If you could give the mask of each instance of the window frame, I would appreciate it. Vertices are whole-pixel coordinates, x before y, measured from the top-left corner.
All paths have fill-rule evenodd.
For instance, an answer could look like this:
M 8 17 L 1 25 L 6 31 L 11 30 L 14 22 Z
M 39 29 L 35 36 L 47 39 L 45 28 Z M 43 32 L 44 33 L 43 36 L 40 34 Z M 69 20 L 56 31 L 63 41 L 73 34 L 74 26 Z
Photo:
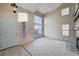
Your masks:
M 63 24 L 62 25 L 62 36 L 69 37 L 70 35 L 70 25 L 69 24 Z M 68 36 L 67 34 L 63 34 L 64 33 L 66 32 L 64 31 L 68 31 Z M 68 25 L 68 28 L 65 28 L 63 29 L 64 26 L 67 27 L 67 25 Z

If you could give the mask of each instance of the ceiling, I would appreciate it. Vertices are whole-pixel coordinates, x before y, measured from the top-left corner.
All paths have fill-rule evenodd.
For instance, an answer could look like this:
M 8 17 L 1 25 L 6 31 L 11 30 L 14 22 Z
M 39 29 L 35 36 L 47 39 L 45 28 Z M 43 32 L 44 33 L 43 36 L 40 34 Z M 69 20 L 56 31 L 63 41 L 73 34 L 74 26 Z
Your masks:
M 35 13 L 37 11 L 43 14 L 45 14 L 51 12 L 52 12 L 58 8 L 62 3 L 17 3 L 17 5 L 30 11 L 31 12 Z

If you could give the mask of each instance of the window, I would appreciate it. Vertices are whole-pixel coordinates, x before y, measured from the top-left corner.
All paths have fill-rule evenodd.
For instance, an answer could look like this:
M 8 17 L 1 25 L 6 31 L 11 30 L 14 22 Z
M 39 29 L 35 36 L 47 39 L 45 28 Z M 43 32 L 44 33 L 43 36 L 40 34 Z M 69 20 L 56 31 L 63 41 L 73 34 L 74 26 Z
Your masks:
M 65 36 L 69 36 L 69 24 L 63 24 L 62 27 L 62 35 Z
M 18 22 L 27 22 L 28 20 L 28 13 L 24 13 L 20 12 L 18 14 Z
M 61 14 L 62 16 L 69 15 L 69 7 L 62 9 Z
M 35 15 L 34 18 L 34 25 L 35 23 L 34 28 L 34 34 L 41 34 L 42 24 L 42 18 L 38 16 Z

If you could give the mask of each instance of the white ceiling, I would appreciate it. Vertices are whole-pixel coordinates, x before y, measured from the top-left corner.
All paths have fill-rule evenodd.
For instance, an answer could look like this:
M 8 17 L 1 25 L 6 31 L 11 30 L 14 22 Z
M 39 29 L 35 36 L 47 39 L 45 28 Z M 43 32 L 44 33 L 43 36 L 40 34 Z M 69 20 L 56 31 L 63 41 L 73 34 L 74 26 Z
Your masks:
M 62 3 L 17 3 L 17 5 L 26 9 L 34 13 L 37 11 L 43 14 L 45 14 L 51 12 L 52 12 L 58 8 Z

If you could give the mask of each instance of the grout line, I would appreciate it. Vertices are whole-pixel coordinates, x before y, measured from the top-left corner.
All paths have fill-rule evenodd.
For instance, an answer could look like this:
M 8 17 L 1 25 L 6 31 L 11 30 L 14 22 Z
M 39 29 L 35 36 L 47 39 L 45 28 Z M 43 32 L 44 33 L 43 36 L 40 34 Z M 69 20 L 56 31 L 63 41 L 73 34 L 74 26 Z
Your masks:
M 21 46 L 26 50 L 24 51 L 28 52 L 28 54 L 32 56 L 32 55 L 22 44 Z

